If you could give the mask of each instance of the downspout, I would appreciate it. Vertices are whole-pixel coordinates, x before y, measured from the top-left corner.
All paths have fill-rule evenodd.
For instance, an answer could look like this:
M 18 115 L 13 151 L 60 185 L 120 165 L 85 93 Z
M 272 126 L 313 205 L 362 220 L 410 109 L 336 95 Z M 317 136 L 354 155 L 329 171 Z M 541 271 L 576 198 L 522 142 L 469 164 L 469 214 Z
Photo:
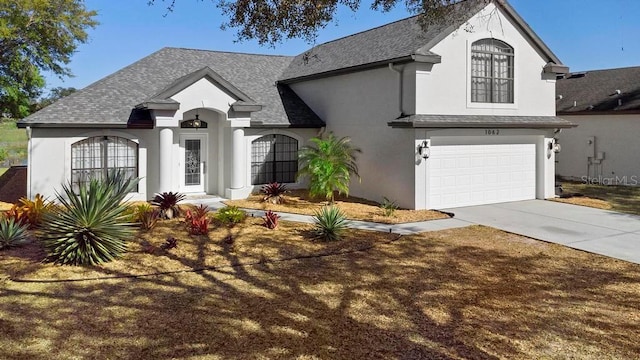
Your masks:
M 399 69 L 396 68 L 393 63 L 389 63 L 388 66 L 390 70 L 398 74 L 399 76 L 399 110 L 400 114 L 399 117 L 401 117 L 404 115 L 403 108 L 403 67 Z
M 29 125 L 26 128 L 26 133 L 28 140 L 28 152 L 27 165 L 28 179 L 27 198 L 32 199 L 32 183 L 31 179 L 32 175 L 32 168 L 31 164 L 32 160 L 32 129 Z

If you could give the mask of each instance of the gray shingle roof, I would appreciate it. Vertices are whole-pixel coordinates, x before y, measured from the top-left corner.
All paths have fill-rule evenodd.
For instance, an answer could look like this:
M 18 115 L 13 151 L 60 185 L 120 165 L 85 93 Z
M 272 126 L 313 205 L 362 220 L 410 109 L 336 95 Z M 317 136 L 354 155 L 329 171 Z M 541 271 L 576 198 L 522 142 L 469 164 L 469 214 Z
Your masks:
M 321 44 L 295 57 L 279 79 L 289 81 L 345 69 L 360 67 L 366 65 L 375 65 L 379 63 L 386 63 L 393 60 L 400 61 L 409 61 L 412 55 L 420 55 L 437 57 L 437 55 L 429 50 L 437 41 L 453 30 L 454 26 L 443 24 L 431 26 L 425 32 L 419 24 L 417 16 L 408 18 L 329 42 Z M 461 16 L 462 22 L 466 20 L 480 9 L 480 5 L 485 6 L 484 1 L 472 1 L 477 2 L 476 6 L 465 6 L 464 10 L 468 12 L 467 16 Z
M 280 126 L 287 126 L 294 122 L 296 126 L 318 127 L 325 125 L 320 118 L 297 97 L 293 99 L 282 99 L 288 92 L 282 96 L 275 83 L 278 76 L 289 64 L 291 57 L 221 52 L 175 48 L 164 48 L 152 54 L 27 117 L 21 122 L 21 126 L 43 124 L 49 126 L 60 124 L 75 124 L 87 126 L 122 126 L 128 122 L 135 106 L 148 101 L 157 102 L 163 100 L 153 98 L 178 80 L 206 67 L 212 70 L 263 106 L 262 110 L 252 114 L 252 121 L 258 124 Z M 287 104 L 288 111 L 284 107 L 283 102 Z
M 600 70 L 569 74 L 563 79 L 559 79 L 556 84 L 556 109 L 558 113 L 586 113 L 640 111 L 640 67 L 630 67 L 614 69 Z
M 486 115 L 411 115 L 402 117 L 390 122 L 389 125 L 393 127 L 445 128 L 482 128 L 486 127 L 497 128 L 565 128 L 574 127 L 575 125 L 564 119 L 553 116 L 508 116 Z

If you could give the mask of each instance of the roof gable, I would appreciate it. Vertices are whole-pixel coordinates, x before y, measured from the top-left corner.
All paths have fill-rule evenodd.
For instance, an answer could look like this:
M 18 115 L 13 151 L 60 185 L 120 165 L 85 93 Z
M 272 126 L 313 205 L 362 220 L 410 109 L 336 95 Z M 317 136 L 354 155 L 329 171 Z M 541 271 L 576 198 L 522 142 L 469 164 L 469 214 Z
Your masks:
M 386 66 L 389 62 L 403 62 L 416 61 L 436 63 L 440 62 L 440 56 L 432 51 L 434 47 L 488 5 L 493 2 L 543 56 L 550 63 L 545 72 L 567 72 L 568 70 L 509 4 L 506 0 L 464 0 L 453 5 L 452 15 L 453 23 L 449 24 L 445 23 L 430 25 L 424 30 L 420 23 L 419 17 L 415 16 L 319 45 L 295 57 L 279 79 L 285 82 L 293 82 L 382 66 Z

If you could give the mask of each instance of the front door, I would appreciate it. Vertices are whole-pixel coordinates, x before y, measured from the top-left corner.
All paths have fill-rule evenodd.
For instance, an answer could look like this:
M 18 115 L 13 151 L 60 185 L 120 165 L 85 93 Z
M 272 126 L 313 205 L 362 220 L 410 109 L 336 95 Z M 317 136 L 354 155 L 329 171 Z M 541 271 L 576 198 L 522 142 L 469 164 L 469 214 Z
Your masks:
M 180 143 L 181 192 L 188 193 L 204 193 L 206 188 L 207 152 L 207 138 L 205 134 L 186 134 L 181 136 Z

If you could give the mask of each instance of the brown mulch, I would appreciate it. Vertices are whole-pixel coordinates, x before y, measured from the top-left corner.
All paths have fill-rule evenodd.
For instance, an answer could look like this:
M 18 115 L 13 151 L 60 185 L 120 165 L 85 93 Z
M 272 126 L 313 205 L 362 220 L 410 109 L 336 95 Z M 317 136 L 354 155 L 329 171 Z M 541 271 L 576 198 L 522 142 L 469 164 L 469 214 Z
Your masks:
M 338 196 L 335 201 L 335 205 L 343 211 L 348 219 L 366 221 L 389 224 L 405 223 L 449 218 L 449 215 L 433 210 L 413 210 L 399 209 L 394 212 L 393 216 L 388 217 L 383 215 L 384 213 L 379 204 L 375 202 L 355 197 Z M 316 211 L 327 205 L 327 200 L 320 198 L 314 198 L 310 196 L 306 190 L 290 190 L 285 197 L 285 202 L 282 204 L 274 204 L 263 201 L 263 195 L 259 194 L 253 194 L 246 199 L 225 201 L 226 204 L 250 209 L 267 210 L 308 215 L 314 215 Z
M 0 358 L 62 359 L 83 358 L 163 359 L 170 358 L 209 359 L 523 359 L 635 359 L 640 351 L 640 266 L 534 240 L 480 226 L 407 236 L 389 243 L 380 243 L 365 251 L 271 263 L 141 278 L 61 283 L 17 283 L 0 278 Z M 245 251 L 258 258 L 263 251 L 252 247 L 265 247 L 268 254 L 282 255 L 277 249 L 298 237 L 295 226 L 231 252 L 208 253 L 209 241 L 187 245 L 185 239 L 168 254 L 159 253 L 146 266 L 168 267 L 164 263 L 176 262 L 186 267 L 208 261 L 208 255 L 231 261 Z M 81 269 L 77 271 L 113 273 L 139 271 L 136 253 L 116 269 Z M 7 253 L 0 253 L 0 275 L 6 271 Z M 48 271 L 64 274 L 75 269 L 57 266 Z M 347 240 L 329 246 L 351 246 Z M 9 258 L 13 259 L 21 254 L 16 250 Z M 242 226 L 235 230 L 245 235 Z

